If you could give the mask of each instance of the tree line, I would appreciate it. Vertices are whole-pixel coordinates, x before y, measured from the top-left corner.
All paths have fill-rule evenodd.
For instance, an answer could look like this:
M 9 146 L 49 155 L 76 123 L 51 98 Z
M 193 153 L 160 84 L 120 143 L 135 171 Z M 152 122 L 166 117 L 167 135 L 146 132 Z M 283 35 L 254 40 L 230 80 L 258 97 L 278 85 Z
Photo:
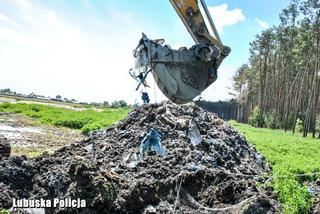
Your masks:
M 71 99 L 65 97 L 64 99 L 61 95 L 57 95 L 53 98 L 48 97 L 47 99 L 64 102 L 74 103 L 78 103 L 89 107 L 92 106 L 103 108 L 104 107 L 117 108 L 121 108 L 129 106 L 126 101 L 122 100 L 116 100 L 110 103 L 108 101 L 98 102 L 80 102 L 73 98 Z M 26 95 L 13 91 L 9 88 L 3 88 L 5 89 L 0 89 L 0 95 L 10 95 L 19 97 L 32 98 L 44 99 L 46 97 L 42 95 L 37 95 L 34 93 L 32 93 L 28 95 Z
M 260 127 L 267 126 L 273 128 L 280 128 L 294 132 L 298 131 L 296 128 L 298 122 L 302 127 L 303 136 L 307 136 L 310 131 L 314 138 L 317 131 L 320 132 L 320 20 L 320 0 L 292 0 L 287 8 L 283 9 L 280 15 L 280 24 L 263 31 L 250 43 L 250 57 L 248 63 L 241 66 L 236 72 L 233 78 L 233 87 L 236 92 L 237 106 L 237 120 L 241 122 L 249 122 Z
M 14 94 L 12 95 L 18 94 L 14 91 L 10 91 L 12 90 L 10 88 L 6 88 L 4 89 L 0 89 L 0 94 L 8 94 L 6 95 Z

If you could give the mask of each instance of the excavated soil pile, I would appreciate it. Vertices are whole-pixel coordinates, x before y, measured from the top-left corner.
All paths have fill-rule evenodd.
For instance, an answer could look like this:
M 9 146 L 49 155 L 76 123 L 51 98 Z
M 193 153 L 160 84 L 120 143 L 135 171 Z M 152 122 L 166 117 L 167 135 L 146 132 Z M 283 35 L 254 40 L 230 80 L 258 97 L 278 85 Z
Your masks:
M 107 129 L 94 132 L 88 139 L 63 148 L 57 151 L 52 155 L 45 154 L 35 159 L 28 160 L 24 157 L 10 157 L 0 162 L 0 207 L 10 208 L 12 204 L 12 198 L 43 198 L 47 199 L 60 198 L 78 198 L 86 200 L 86 208 L 65 208 L 45 209 L 49 213 L 273 213 L 280 210 L 278 204 L 270 190 L 258 188 L 257 183 L 261 176 L 271 170 L 269 166 L 264 159 L 241 135 L 214 114 L 205 111 L 194 105 L 188 105 L 180 106 L 165 102 L 160 104 L 146 105 L 138 108 L 117 124 Z M 140 144 L 148 129 L 156 129 L 161 135 L 161 143 L 165 148 L 164 157 L 153 151 L 146 150 L 144 160 L 140 161 Z

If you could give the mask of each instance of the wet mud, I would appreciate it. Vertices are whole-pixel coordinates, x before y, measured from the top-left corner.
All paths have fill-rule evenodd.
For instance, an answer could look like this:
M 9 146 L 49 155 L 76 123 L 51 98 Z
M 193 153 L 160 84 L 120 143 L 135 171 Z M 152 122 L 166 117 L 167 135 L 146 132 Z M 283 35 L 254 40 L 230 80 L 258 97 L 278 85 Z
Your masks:
M 21 115 L 10 113 L 0 113 L 0 147 L 4 144 L 9 144 L 11 147 L 11 153 L 14 155 L 21 155 L 34 156 L 39 155 L 45 151 L 52 152 L 65 146 L 76 141 L 79 141 L 85 138 L 80 132 L 74 130 L 63 128 L 37 123 L 31 119 L 27 117 Z

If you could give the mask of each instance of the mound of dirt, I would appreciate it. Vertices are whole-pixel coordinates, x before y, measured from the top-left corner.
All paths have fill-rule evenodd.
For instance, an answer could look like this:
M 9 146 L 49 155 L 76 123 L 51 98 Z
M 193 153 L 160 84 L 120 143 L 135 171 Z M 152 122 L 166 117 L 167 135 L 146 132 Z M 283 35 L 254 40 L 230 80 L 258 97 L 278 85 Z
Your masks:
M 279 210 L 279 205 L 270 191 L 258 187 L 257 184 L 262 174 L 270 172 L 270 167 L 259 153 L 236 131 L 214 114 L 205 111 L 194 105 L 180 106 L 165 102 L 164 103 L 141 106 L 130 113 L 126 118 L 115 125 L 106 129 L 94 132 L 88 139 L 63 148 L 57 151 L 52 155 L 45 154 L 37 158 L 28 160 L 24 157 L 11 157 L 4 160 L 0 163 L 0 193 L 0 207 L 10 208 L 12 204 L 12 198 L 44 199 L 63 198 L 82 199 L 86 201 L 86 208 L 79 209 L 58 207 L 53 209 L 47 209 L 46 213 L 114 213 L 273 213 Z M 140 144 L 149 129 L 156 130 L 161 137 L 161 143 L 164 151 L 161 156 L 154 151 L 146 149 L 143 160 L 140 153 L 142 148 Z

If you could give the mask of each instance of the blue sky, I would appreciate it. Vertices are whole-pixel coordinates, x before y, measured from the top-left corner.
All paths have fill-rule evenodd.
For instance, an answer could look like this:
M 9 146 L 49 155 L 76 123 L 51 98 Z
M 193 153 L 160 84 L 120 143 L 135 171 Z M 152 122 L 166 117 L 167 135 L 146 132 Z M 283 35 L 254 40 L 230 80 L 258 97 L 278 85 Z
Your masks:
M 0 88 L 11 88 L 19 92 L 28 93 L 33 92 L 50 96 L 60 94 L 66 97 L 86 101 L 110 101 L 123 99 L 131 103 L 136 101 L 140 102 L 140 93 L 135 91 L 136 83 L 128 76 L 128 71 L 133 65 L 132 51 L 136 46 L 142 32 L 146 33 L 150 38 L 164 38 L 171 47 L 192 46 L 193 42 L 168 0 L 56 0 L 0 0 Z M 249 42 L 253 40 L 254 36 L 269 26 L 279 23 L 278 13 L 289 4 L 289 0 L 230 0 L 226 1 L 218 0 L 206 0 L 207 5 L 219 30 L 223 42 L 232 48 L 232 52 L 220 68 L 218 81 L 203 92 L 202 97 L 207 100 L 221 100 L 228 99 L 231 85 L 231 78 L 235 71 L 241 64 L 246 63 L 249 56 Z M 166 99 L 156 87 L 149 90 L 152 102 Z M 154 87 L 153 81 L 150 74 L 149 82 Z

